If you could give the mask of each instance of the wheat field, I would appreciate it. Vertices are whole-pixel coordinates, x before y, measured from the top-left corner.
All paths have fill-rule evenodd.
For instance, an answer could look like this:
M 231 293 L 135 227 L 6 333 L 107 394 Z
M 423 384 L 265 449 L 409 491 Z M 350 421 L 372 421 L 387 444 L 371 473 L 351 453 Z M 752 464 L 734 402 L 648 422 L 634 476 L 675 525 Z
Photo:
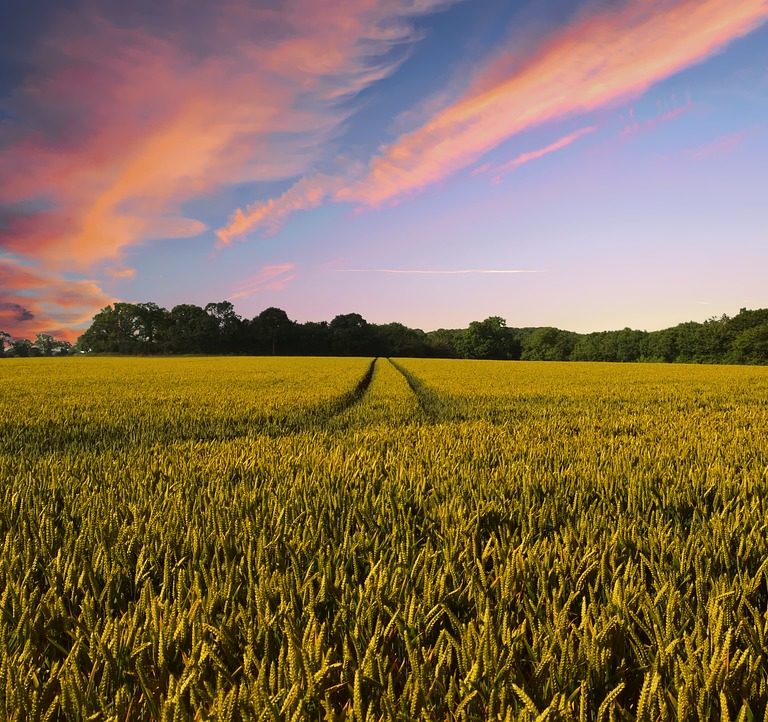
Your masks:
M 499 362 L 387 359 L 187 358 L 165 359 L 73 358 L 4 360 L 0 366 L 0 718 L 11 720 L 676 720 L 768 720 L 768 369 L 759 367 Z

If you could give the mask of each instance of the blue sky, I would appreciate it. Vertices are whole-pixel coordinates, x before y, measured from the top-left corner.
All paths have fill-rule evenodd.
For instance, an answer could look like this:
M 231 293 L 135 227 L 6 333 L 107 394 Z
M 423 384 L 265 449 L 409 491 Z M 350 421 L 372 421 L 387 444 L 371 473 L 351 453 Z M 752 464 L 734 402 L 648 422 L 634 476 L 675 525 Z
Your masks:
M 277 305 L 298 320 L 319 320 L 354 311 L 377 323 L 395 320 L 423 328 L 459 327 L 491 315 L 502 315 L 513 326 L 552 325 L 582 331 L 628 326 L 652 329 L 768 304 L 768 204 L 764 201 L 768 145 L 768 0 L 629 0 L 607 3 L 403 0 L 177 3 L 171 6 L 36 2 L 8 1 L 0 14 L 0 329 L 30 337 L 43 330 L 74 338 L 99 308 L 116 300 L 198 304 L 230 298 L 243 317 Z

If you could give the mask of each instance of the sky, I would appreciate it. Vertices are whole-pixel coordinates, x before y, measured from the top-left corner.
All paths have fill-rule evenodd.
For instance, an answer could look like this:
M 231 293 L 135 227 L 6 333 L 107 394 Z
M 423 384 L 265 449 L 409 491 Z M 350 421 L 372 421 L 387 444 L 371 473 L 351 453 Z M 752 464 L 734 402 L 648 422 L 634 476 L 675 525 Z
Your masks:
M 0 330 L 28 339 L 43 331 L 73 341 L 101 308 L 115 301 L 199 304 L 229 299 L 247 319 L 274 305 L 301 322 L 355 312 L 376 323 L 396 321 L 424 329 L 457 328 L 496 314 L 515 327 L 549 325 L 581 332 L 628 327 L 651 330 L 768 304 L 768 0 L 218 0 L 134 0 L 3 0 L 0 4 Z

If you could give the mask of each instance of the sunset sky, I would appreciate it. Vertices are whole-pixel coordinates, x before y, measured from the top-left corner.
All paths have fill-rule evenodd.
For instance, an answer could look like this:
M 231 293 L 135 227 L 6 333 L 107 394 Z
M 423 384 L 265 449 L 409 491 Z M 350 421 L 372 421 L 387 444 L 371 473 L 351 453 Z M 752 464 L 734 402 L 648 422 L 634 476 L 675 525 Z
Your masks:
M 0 4 L 0 330 L 31 338 L 41 330 L 74 340 L 98 310 L 113 301 L 154 301 L 165 307 L 230 299 L 245 318 L 277 305 L 298 321 L 327 320 L 340 313 L 357 312 L 373 323 L 395 320 L 430 331 L 500 314 L 512 326 L 551 325 L 578 331 L 631 327 L 649 330 L 768 304 L 768 0 L 249 0 L 194 1 L 2 0 Z

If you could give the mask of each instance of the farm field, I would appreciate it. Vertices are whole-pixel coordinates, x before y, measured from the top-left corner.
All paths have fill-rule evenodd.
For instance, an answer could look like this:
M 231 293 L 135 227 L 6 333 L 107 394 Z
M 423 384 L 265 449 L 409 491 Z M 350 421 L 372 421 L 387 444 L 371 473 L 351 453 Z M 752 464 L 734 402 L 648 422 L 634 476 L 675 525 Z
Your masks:
M 752 367 L 328 358 L 6 359 L 0 365 L 0 718 L 24 720 L 627 720 L 768 720 L 768 368 Z

